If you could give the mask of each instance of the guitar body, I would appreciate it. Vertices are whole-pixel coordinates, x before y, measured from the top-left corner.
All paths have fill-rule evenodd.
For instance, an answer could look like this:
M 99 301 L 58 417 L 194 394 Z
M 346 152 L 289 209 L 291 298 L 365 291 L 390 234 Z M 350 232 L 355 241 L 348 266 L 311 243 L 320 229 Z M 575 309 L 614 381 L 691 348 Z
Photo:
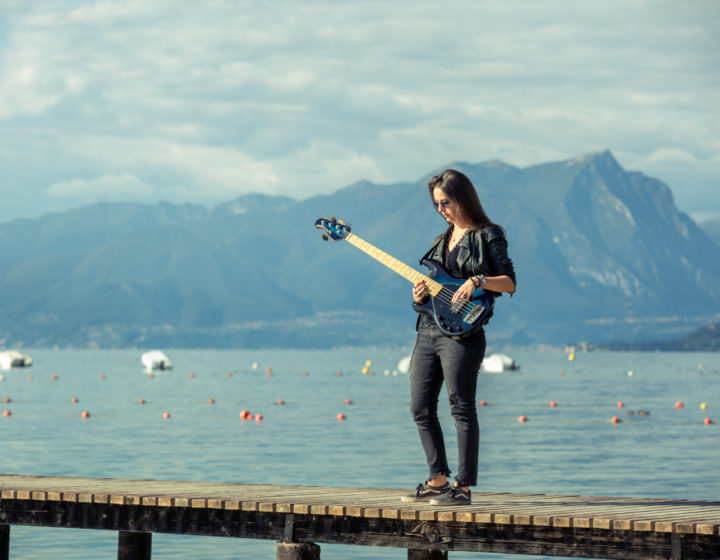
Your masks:
M 425 259 L 421 262 L 430 269 L 429 277 L 442 285 L 441 291 L 435 296 L 431 296 L 425 304 L 412 303 L 416 312 L 429 315 L 443 334 L 455 338 L 464 338 L 472 335 L 484 324 L 494 305 L 494 294 L 476 288 L 469 302 L 461 302 L 454 306 L 451 302 L 453 294 L 466 280 L 453 278 L 437 262 Z
M 421 262 L 430 269 L 429 275 L 422 274 L 374 246 L 351 233 L 350 224 L 334 217 L 322 217 L 315 222 L 315 228 L 323 231 L 323 239 L 336 241 L 345 240 L 413 283 L 424 281 L 430 294 L 428 302 L 424 304 L 413 303 L 414 310 L 431 316 L 437 326 L 444 335 L 455 338 L 462 338 L 472 335 L 486 323 L 493 308 L 495 296 L 492 292 L 476 289 L 469 301 L 462 301 L 455 305 L 451 301 L 454 294 L 466 280 L 453 278 L 436 262 L 425 259 Z

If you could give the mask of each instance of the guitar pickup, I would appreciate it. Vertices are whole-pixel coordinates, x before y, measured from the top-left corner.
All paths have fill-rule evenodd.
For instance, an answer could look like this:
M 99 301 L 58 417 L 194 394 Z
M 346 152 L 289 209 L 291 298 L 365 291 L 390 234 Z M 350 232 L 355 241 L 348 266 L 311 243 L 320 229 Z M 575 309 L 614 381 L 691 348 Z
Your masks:
M 475 304 L 469 312 L 464 316 L 463 321 L 468 324 L 473 324 L 482 315 L 485 310 L 485 306 L 479 304 Z

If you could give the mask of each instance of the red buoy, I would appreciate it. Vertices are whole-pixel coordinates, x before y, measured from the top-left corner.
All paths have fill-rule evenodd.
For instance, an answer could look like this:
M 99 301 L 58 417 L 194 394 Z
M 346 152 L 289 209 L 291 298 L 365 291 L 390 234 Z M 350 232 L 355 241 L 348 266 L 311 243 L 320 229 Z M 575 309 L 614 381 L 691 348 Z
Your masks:
M 549 404 L 549 405 L 551 408 L 555 408 L 557 405 L 558 404 L 554 401 L 551 401 Z
M 339 420 L 343 420 L 346 419 L 346 415 L 344 413 L 340 413 L 337 415 L 337 419 Z
M 524 423 L 527 422 L 528 419 L 526 415 L 521 415 L 518 419 L 518 420 L 520 423 Z
M 624 407 L 624 403 L 621 401 L 620 400 L 617 404 L 617 407 L 620 408 Z
M 617 416 L 613 416 L 611 420 L 612 422 L 612 423 L 616 424 L 621 422 L 620 418 Z
M 261 414 L 256 414 L 255 419 L 258 423 L 259 422 L 263 420 L 263 415 Z
M 344 404 L 349 405 L 353 404 L 352 403 L 352 400 L 350 399 L 345 399 Z
M 704 424 L 707 425 L 709 425 L 713 423 L 713 422 L 710 417 L 706 417 L 704 420 Z
M 86 419 L 90 417 L 90 413 L 88 411 L 84 411 L 81 413 L 81 417 L 84 419 Z
M 213 398 L 209 398 L 207 402 L 209 403 L 207 404 L 213 404 L 215 403 L 215 399 Z
M 677 409 L 681 409 L 685 406 L 684 405 L 681 401 L 677 401 L 675 404 L 675 408 Z
M 482 400 L 478 402 L 479 406 L 483 407 L 487 406 L 487 402 L 484 400 Z
M 72 403 L 76 403 L 78 402 L 78 398 L 76 397 L 72 397 L 71 400 Z
M 138 404 L 145 404 L 145 402 L 146 402 L 144 398 L 140 398 L 139 400 L 138 398 Z
M 10 410 L 7 409 L 3 411 L 3 416 L 9 417 L 12 414 Z
M 169 419 L 171 415 L 170 414 L 169 412 L 164 412 L 163 414 L 163 418 L 165 419 Z

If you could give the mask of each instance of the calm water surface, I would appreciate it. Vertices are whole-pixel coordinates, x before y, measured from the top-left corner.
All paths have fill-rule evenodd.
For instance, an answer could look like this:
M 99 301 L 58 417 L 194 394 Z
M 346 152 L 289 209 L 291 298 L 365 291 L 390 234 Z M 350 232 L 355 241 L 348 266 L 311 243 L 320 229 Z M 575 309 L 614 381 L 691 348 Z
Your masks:
M 351 349 L 320 351 L 263 350 L 259 351 L 171 350 L 174 370 L 149 376 L 141 370 L 139 350 L 39 350 L 25 350 L 34 360 L 33 368 L 0 372 L 0 409 L 10 409 L 12 416 L 0 416 L 0 472 L 6 473 L 395 488 L 412 488 L 427 476 L 417 434 L 409 415 L 409 376 L 396 373 L 397 363 L 410 349 Z M 521 365 L 520 371 L 497 375 L 481 374 L 478 397 L 488 403 L 480 408 L 481 444 L 479 491 L 548 493 L 700 499 L 720 499 L 720 355 L 692 353 L 580 353 L 572 363 L 564 352 L 508 351 Z M 29 560 L 48 558 L 93 559 L 116 557 L 117 534 L 110 532 L 11 527 L 11 558 Z M 275 558 L 275 542 L 153 535 L 153 559 L 183 559 Z M 405 549 L 321 545 L 323 559 L 406 558 Z M 454 427 L 444 398 L 441 409 L 450 458 L 454 456 Z M 450 558 L 520 559 L 536 557 L 451 553 Z M 240 420 L 238 414 L 241 409 L 264 415 L 261 422 Z M 649 410 L 650 416 L 628 415 L 627 411 Z M 368 359 L 374 375 L 361 374 Z M 617 425 L 610 421 L 615 414 L 623 420 Z M 81 419 L 83 409 L 90 413 L 89 419 Z M 716 423 L 704 425 L 706 416 Z

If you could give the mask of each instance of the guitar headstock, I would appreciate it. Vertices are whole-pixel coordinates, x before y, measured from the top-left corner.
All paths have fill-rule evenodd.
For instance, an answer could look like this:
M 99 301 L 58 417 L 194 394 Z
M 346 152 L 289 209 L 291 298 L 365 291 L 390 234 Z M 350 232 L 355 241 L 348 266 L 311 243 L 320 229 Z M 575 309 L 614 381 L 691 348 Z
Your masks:
M 323 239 L 326 240 L 331 239 L 334 241 L 338 241 L 346 238 L 351 233 L 351 227 L 350 223 L 333 217 L 324 216 L 315 222 L 315 228 L 323 231 Z

